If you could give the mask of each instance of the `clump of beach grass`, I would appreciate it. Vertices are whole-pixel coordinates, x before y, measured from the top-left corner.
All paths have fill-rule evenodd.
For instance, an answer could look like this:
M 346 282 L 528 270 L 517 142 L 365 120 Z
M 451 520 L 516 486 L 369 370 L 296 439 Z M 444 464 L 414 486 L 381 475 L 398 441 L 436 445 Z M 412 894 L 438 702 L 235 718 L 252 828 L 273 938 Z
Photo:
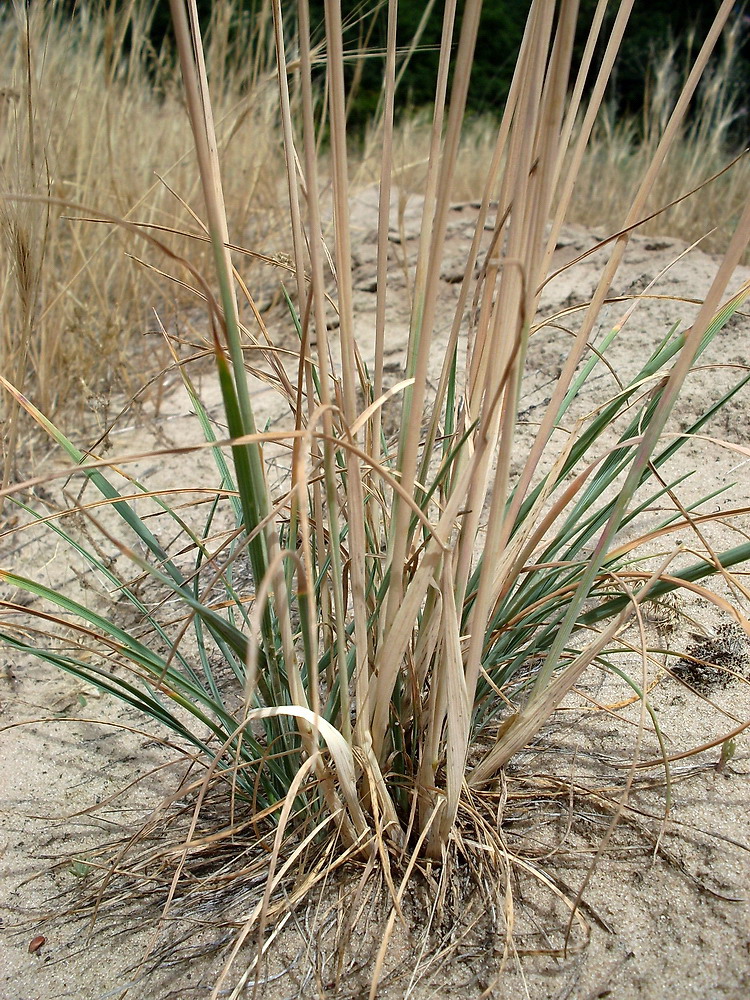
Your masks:
M 175 484 L 174 499 L 127 476 L 127 455 L 105 460 L 87 452 L 3 376 L 9 397 L 45 430 L 70 461 L 63 474 L 85 479 L 98 497 L 74 507 L 102 537 L 95 548 L 77 538 L 64 519 L 36 515 L 13 488 L 4 492 L 66 543 L 140 618 L 138 631 L 128 629 L 76 599 L 7 568 L 2 581 L 39 599 L 50 612 L 5 600 L 1 638 L 17 652 L 33 654 L 118 697 L 159 722 L 204 770 L 193 789 L 196 807 L 167 894 L 171 904 L 190 856 L 205 846 L 195 832 L 205 796 L 223 789 L 227 838 L 243 824 L 269 832 L 265 888 L 247 913 L 213 995 L 218 997 L 234 958 L 251 934 L 262 944 L 276 892 L 301 858 L 315 874 L 298 882 L 309 887 L 347 856 L 383 873 L 391 907 L 372 972 L 373 996 L 410 876 L 417 865 L 442 866 L 458 853 L 472 856 L 478 868 L 501 849 L 499 805 L 485 816 L 481 796 L 501 782 L 506 765 L 539 734 L 589 666 L 600 663 L 642 605 L 686 587 L 717 603 L 747 629 L 741 610 L 716 597 L 703 581 L 716 575 L 744 596 L 732 568 L 750 558 L 750 542 L 717 553 L 701 540 L 711 513 L 677 504 L 673 514 L 623 542 L 623 532 L 677 489 L 659 471 L 750 378 L 745 373 L 680 435 L 664 433 L 691 367 L 746 299 L 748 287 L 726 300 L 726 288 L 750 235 L 750 202 L 744 208 L 697 317 L 687 330 L 673 329 L 611 398 L 583 416 L 575 403 L 625 324 L 618 323 L 593 352 L 589 341 L 632 233 L 649 210 L 657 180 L 734 4 L 724 2 L 646 162 L 640 182 L 615 226 L 597 289 L 584 309 L 530 447 L 516 469 L 519 397 L 531 338 L 545 336 L 538 303 L 632 5 L 624 2 L 605 39 L 599 5 L 578 75 L 570 75 L 577 3 L 534 1 L 482 191 L 474 238 L 435 383 L 429 376 L 436 343 L 438 286 L 481 3 L 468 0 L 459 25 L 453 0 L 447 3 L 424 187 L 423 223 L 413 281 L 409 337 L 401 378 L 385 390 L 390 209 L 393 191 L 397 3 L 390 0 L 380 139 L 377 305 L 375 328 L 358 334 L 353 304 L 350 175 L 341 15 L 337 0 L 326 2 L 326 112 L 315 89 L 308 5 L 300 0 L 291 26 L 279 0 L 272 0 L 281 135 L 285 155 L 293 284 L 288 317 L 300 347 L 293 357 L 240 326 L 238 296 L 250 295 L 237 275 L 196 4 L 170 0 L 218 287 L 198 266 L 187 264 L 187 279 L 204 300 L 228 432 L 220 440 L 184 364 L 178 366 L 220 481 L 207 503 L 183 504 L 196 484 Z M 260 357 L 289 409 L 288 425 L 271 431 L 259 427 L 247 367 Z M 270 488 L 264 453 L 276 444 L 287 450 L 289 480 L 282 490 Z M 161 589 L 170 604 L 143 600 L 132 574 Z M 384 437 L 384 407 L 399 407 L 399 440 Z M 676 536 L 693 530 L 701 556 L 686 562 Z M 657 538 L 664 551 L 645 568 L 640 556 Z M 320 171 L 321 116 L 327 128 L 326 173 Z M 213 528 L 223 517 L 232 528 L 217 541 Z M 479 252 L 486 225 L 493 231 L 489 249 Z M 643 678 L 629 679 L 636 694 L 643 694 Z M 58 627 L 74 641 L 53 643 Z M 330 184 L 331 222 L 323 213 Z M 104 542 L 118 559 L 101 558 Z

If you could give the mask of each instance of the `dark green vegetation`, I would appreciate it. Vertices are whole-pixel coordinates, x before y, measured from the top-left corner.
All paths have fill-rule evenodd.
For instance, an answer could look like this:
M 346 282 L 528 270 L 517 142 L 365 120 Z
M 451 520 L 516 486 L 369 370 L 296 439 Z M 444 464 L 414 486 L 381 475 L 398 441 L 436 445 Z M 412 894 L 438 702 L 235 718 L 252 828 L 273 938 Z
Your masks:
M 654 61 L 673 41 L 677 43 L 676 61 L 687 62 L 695 38 L 703 38 L 720 5 L 718 0 L 703 0 L 698 4 L 676 4 L 671 0 L 636 0 L 610 87 L 610 96 L 619 114 L 638 115 L 643 108 L 644 82 Z M 528 0 L 490 0 L 483 11 L 467 103 L 469 113 L 500 113 L 504 105 L 530 4 Z M 382 0 L 342 0 L 342 10 L 345 26 L 345 45 L 350 52 L 367 53 L 365 60 L 351 60 L 347 68 L 350 83 L 355 82 L 355 93 L 350 95 L 350 119 L 356 127 L 365 127 L 380 100 L 383 69 L 381 56 L 386 44 L 387 4 Z M 419 49 L 412 58 L 397 98 L 397 109 L 419 108 L 433 102 L 444 4 L 436 1 L 421 30 Z M 151 13 L 149 40 L 154 58 L 173 48 L 168 0 L 146 0 Z M 428 3 L 424 0 L 400 0 L 398 44 L 406 50 L 418 34 Z M 231 18 L 238 27 L 260 16 L 262 0 L 233 0 Z M 747 90 L 750 80 L 750 48 L 746 37 L 735 66 L 737 90 Z M 228 5 L 211 0 L 197 0 L 203 29 L 208 30 L 218 10 Z M 323 40 L 324 0 L 310 2 L 313 39 Z M 101 5 L 101 0 L 63 0 L 61 6 L 75 14 Z M 734 126 L 732 140 L 739 146 L 746 144 L 748 115 L 746 110 Z M 581 0 L 579 25 L 589 25 L 598 0 Z M 574 48 L 573 66 L 576 70 L 585 42 L 584 28 L 579 27 Z M 105 3 L 113 18 L 118 10 L 135 6 L 130 0 Z M 605 32 L 613 21 L 619 4 L 610 2 L 605 18 Z M 293 31 L 293 5 L 288 3 L 287 29 Z

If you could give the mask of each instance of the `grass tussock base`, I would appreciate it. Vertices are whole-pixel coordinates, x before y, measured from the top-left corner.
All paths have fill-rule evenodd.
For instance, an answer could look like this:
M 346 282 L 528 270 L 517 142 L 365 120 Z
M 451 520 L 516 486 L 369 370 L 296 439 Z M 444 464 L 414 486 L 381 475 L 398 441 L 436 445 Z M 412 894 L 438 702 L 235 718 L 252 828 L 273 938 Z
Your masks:
M 304 846 L 306 828 L 299 826 L 283 845 L 281 854 L 297 863 L 280 871 L 262 909 L 275 828 L 264 820 L 226 824 L 225 790 L 218 785 L 206 793 L 195 825 L 197 785 L 187 774 L 178 792 L 160 805 L 144 825 L 78 857 L 65 852 L 55 866 L 61 876 L 75 872 L 75 885 L 59 895 L 51 922 L 34 920 L 33 928 L 52 935 L 62 919 L 85 926 L 95 917 L 98 937 L 110 942 L 159 938 L 147 955 L 119 973 L 136 988 L 145 981 L 164 998 L 200 994 L 226 970 L 228 952 L 233 955 L 233 996 L 257 987 L 266 998 L 316 996 L 333 1000 L 370 995 L 391 998 L 465 988 L 471 996 L 493 995 L 502 978 L 573 959 L 585 951 L 593 926 L 610 931 L 606 918 L 570 885 L 592 866 L 592 851 L 620 812 L 621 828 L 609 847 L 610 862 L 645 874 L 655 855 L 681 878 L 698 880 L 663 838 L 661 816 L 621 804 L 625 778 L 599 760 L 575 784 L 548 771 L 565 748 L 549 746 L 537 751 L 535 774 L 519 766 L 461 808 L 451 847 L 440 864 L 391 851 L 376 864 L 330 840 L 323 851 L 314 842 Z M 111 803 L 88 812 L 92 821 L 103 808 L 112 826 Z M 165 914 L 162 901 L 171 885 L 171 903 Z M 120 793 L 111 802 L 121 808 L 128 799 Z M 715 892 L 717 887 L 702 879 L 703 892 Z

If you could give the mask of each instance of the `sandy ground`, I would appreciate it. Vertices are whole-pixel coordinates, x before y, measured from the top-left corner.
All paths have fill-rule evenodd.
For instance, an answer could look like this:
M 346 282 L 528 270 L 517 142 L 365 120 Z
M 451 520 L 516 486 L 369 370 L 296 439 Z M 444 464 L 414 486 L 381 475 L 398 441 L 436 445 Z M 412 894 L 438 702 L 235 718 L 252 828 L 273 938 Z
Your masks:
M 395 932 L 381 997 L 482 997 L 577 1000 L 679 997 L 683 1000 L 740 1000 L 750 995 L 750 756 L 746 734 L 736 738 L 732 759 L 722 756 L 722 738 L 750 719 L 750 686 L 740 678 L 698 697 L 663 674 L 658 656 L 646 666 L 653 706 L 672 758 L 672 807 L 667 810 L 663 768 L 628 769 L 638 737 L 640 708 L 621 680 L 592 670 L 538 742 L 512 762 L 507 785 L 514 794 L 529 793 L 524 809 L 508 804 L 504 831 L 511 856 L 515 909 L 515 938 L 503 977 L 493 983 L 503 944 L 488 914 L 448 963 L 420 958 L 419 925 Z M 197 924 L 182 914 L 155 936 L 156 902 L 139 909 L 118 897 L 116 878 L 93 927 L 87 917 L 58 915 L 82 900 L 95 847 L 124 838 L 179 782 L 173 754 L 159 744 L 159 728 L 53 668 L 5 652 L 0 679 L 0 997 L 6 1000 L 116 997 L 148 998 L 208 996 L 226 954 L 183 961 L 176 941 Z M 337 989 L 331 962 L 309 975 L 316 934 L 299 914 L 281 934 L 256 995 L 270 998 L 367 996 L 367 949 L 358 955 L 365 970 L 345 967 Z M 684 503 L 723 485 L 735 484 L 712 503 L 723 508 L 750 506 L 750 460 L 708 442 L 691 442 L 669 472 L 698 470 L 681 488 Z M 1 537 L 1 562 L 79 595 L 92 585 L 50 534 L 33 529 Z M 156 414 L 148 403 L 134 427 L 121 426 L 110 437 L 117 455 L 201 439 L 185 393 L 174 384 Z M 622 374 L 630 373 L 675 322 L 687 325 L 696 308 L 687 301 L 644 299 L 606 359 Z M 387 370 L 396 378 L 401 367 L 408 315 L 407 284 L 420 223 L 416 202 L 394 224 Z M 690 382 L 678 422 L 718 395 L 745 359 L 750 320 L 739 315 L 725 329 Z M 566 352 L 567 332 L 547 327 L 533 340 L 523 399 L 528 424 L 519 429 L 520 448 Z M 681 651 L 692 643 L 691 631 L 715 637 L 729 616 L 690 593 L 682 599 L 676 624 L 646 621 L 649 642 L 658 647 Z M 368 191 L 353 206 L 358 233 L 355 310 L 361 334 L 372 328 L 375 308 L 373 198 Z M 686 249 L 678 240 L 635 237 L 612 292 L 619 296 L 639 291 Z M 716 262 L 695 249 L 666 272 L 653 293 L 690 301 L 706 293 Z M 595 286 L 601 253 L 562 274 L 544 290 L 543 316 L 585 301 Z M 151 486 L 207 481 L 213 470 L 206 453 L 139 462 L 134 471 Z M 456 296 L 476 209 L 464 204 L 452 213 L 441 291 L 447 306 Z M 711 435 L 746 445 L 750 415 L 747 396 L 731 403 L 711 424 Z M 570 227 L 557 250 L 556 268 L 592 246 L 601 235 Z M 580 914 L 563 955 L 568 909 L 551 886 L 574 899 L 595 859 Z M 629 776 L 634 780 L 630 798 L 612 838 L 597 853 Z M 613 389 L 606 370 L 587 385 L 582 405 L 589 408 Z M 262 418 L 284 419 L 271 390 L 258 383 L 256 401 Z M 739 544 L 735 528 L 718 522 L 707 531 L 718 548 Z M 638 751 L 639 761 L 653 761 L 661 753 L 649 722 Z M 220 419 L 217 389 L 208 374 L 200 384 L 211 411 Z M 154 940 L 169 943 L 155 963 L 138 964 Z M 601 328 L 606 329 L 627 307 L 622 302 L 611 305 Z M 221 937 L 205 914 L 199 942 Z M 744 646 L 735 662 L 738 675 L 747 671 Z M 639 675 L 638 658 L 623 653 L 623 662 Z M 750 278 L 746 268 L 735 275 L 733 291 Z M 680 759 L 681 752 L 711 743 L 701 754 Z M 242 954 L 234 970 L 239 975 L 252 958 Z M 402 974 L 420 964 L 417 978 Z M 750 518 L 734 523 L 746 533 Z

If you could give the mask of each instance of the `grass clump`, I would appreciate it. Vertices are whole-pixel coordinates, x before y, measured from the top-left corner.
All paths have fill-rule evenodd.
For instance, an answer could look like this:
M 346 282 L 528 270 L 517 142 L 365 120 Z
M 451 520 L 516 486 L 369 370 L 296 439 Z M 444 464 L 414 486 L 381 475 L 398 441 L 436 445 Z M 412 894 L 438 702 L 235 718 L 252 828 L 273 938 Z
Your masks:
M 299 2 L 293 35 L 278 1 L 271 4 L 291 235 L 289 313 L 300 348 L 292 354 L 242 330 L 235 271 L 214 120 L 194 3 L 171 2 L 219 292 L 194 264 L 188 279 L 204 299 L 228 433 L 220 439 L 184 364 L 178 365 L 220 483 L 194 504 L 195 483 L 159 492 L 127 475 L 127 461 L 110 462 L 86 453 L 4 377 L 9 396 L 49 434 L 98 498 L 75 506 L 118 555 L 114 562 L 78 539 L 63 519 L 26 513 L 47 524 L 138 617 L 139 629 L 128 629 L 77 599 L 8 569 L 3 581 L 57 609 L 30 620 L 19 602 L 6 601 L 2 638 L 13 650 L 32 653 L 118 697 L 168 728 L 205 769 L 196 811 L 211 785 L 225 786 L 228 819 L 274 824 L 265 895 L 246 922 L 235 947 L 264 924 L 271 895 L 291 863 L 317 845 L 389 867 L 398 858 L 407 872 L 393 899 L 395 915 L 410 871 L 420 857 L 439 864 L 458 848 L 457 825 L 475 815 L 474 797 L 498 780 L 509 761 L 538 734 L 589 665 L 606 662 L 606 653 L 641 606 L 684 586 L 714 599 L 701 581 L 717 573 L 733 587 L 732 568 L 750 558 L 750 542 L 685 560 L 675 543 L 644 568 L 640 550 L 699 526 L 712 516 L 677 504 L 669 517 L 638 535 L 639 519 L 678 487 L 659 471 L 750 378 L 744 374 L 680 435 L 664 433 L 692 366 L 744 302 L 748 288 L 725 300 L 726 287 L 750 234 L 750 206 L 746 206 L 692 327 L 672 330 L 609 399 L 587 414 L 579 408 L 581 393 L 623 328 L 620 322 L 593 351 L 589 343 L 633 230 L 639 225 L 732 5 L 724 2 L 614 233 L 593 299 L 584 309 L 529 447 L 518 464 L 519 411 L 530 345 L 551 321 L 538 319 L 539 300 L 627 20 L 625 3 L 605 40 L 595 19 L 579 75 L 570 76 L 577 3 L 534 2 L 484 185 L 473 242 L 446 337 L 438 339 L 439 281 L 481 3 L 469 0 L 458 24 L 455 3 L 447 2 L 404 368 L 395 384 L 386 389 L 388 245 L 393 174 L 396 3 L 390 2 L 380 142 L 375 328 L 359 330 L 353 304 L 353 265 L 341 16 L 336 0 L 326 3 L 326 111 L 315 90 L 307 2 Z M 279 389 L 290 417 L 280 430 L 263 429 L 248 368 Z M 269 484 L 267 455 L 280 447 L 286 454 L 287 481 Z M 397 441 L 383 434 L 383 411 L 395 406 L 399 413 Z M 319 153 L 321 116 L 331 135 L 323 175 Z M 143 579 L 171 603 L 143 599 Z M 194 820 L 171 893 L 190 854 Z M 65 645 L 49 641 L 58 626 L 72 638 Z M 484 817 L 475 827 L 480 856 Z

